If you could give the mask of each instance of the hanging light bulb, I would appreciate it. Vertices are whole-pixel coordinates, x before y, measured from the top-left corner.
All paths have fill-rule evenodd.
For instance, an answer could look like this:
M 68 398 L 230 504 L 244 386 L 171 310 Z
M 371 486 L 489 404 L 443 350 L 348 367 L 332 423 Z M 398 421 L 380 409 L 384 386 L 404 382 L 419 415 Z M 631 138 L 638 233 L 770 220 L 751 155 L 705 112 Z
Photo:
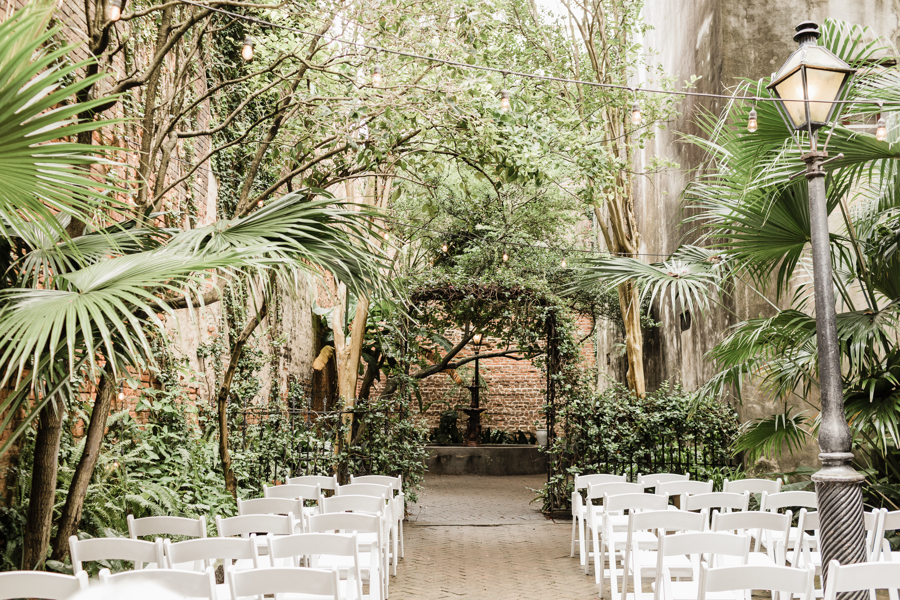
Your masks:
M 501 92 L 500 110 L 505 113 L 509 111 L 511 106 L 510 101 L 510 94 L 509 90 L 503 89 Z
M 381 65 L 376 65 L 374 68 L 372 78 L 372 83 L 373 87 L 380 87 L 382 83 L 382 75 L 383 73 Z
M 257 203 L 257 205 L 260 209 L 261 208 L 264 206 L 264 202 L 263 200 L 259 200 Z
M 246 36 L 243 43 L 243 47 L 241 53 L 242 58 L 246 61 L 251 61 L 254 55 L 254 50 L 255 42 L 254 38 L 250 36 Z
M 117 397 L 119 401 L 123 401 L 125 399 L 125 395 L 124 391 L 120 391 Z
M 447 253 L 448 253 L 449 248 L 447 244 L 445 242 L 442 246 L 442 252 Z
M 748 132 L 752 133 L 757 131 L 758 127 L 757 113 L 754 107 L 750 112 L 748 118 L 748 123 L 747 128 Z
M 122 0 L 109 0 L 108 9 L 108 17 L 111 22 L 117 22 L 121 16 Z
M 117 459 L 114 459 L 112 466 L 113 469 L 115 469 L 119 467 L 119 463 Z
M 390 235 L 389 234 L 386 230 L 383 235 L 385 241 L 389 240 Z
M 636 97 L 632 107 L 632 124 L 636 126 L 641 125 L 642 121 L 641 106 Z
M 561 267 L 565 269 L 566 267 L 567 269 L 567 262 L 564 258 L 561 262 Z
M 124 386 L 124 381 L 123 379 L 120 383 L 120 388 L 117 397 L 119 401 L 123 401 L 125 399 Z
M 507 262 L 509 258 L 508 254 L 505 251 L 502 256 L 502 260 L 503 262 Z

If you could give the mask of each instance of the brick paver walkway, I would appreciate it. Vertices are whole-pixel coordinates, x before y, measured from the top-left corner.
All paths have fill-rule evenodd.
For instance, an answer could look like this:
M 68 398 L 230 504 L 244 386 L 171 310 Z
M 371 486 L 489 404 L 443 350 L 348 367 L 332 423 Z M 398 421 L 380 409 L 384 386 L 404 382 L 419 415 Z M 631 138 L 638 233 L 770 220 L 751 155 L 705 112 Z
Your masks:
M 545 519 L 537 502 L 529 504 L 536 494 L 530 489 L 538 489 L 546 479 L 540 476 L 481 477 L 468 476 L 428 476 L 417 504 L 409 504 L 410 517 L 405 526 L 406 552 L 391 583 L 389 600 L 435 600 L 464 598 L 474 600 L 595 600 L 599 594 L 592 577 L 585 576 L 579 567 L 578 560 L 569 557 L 570 521 L 555 522 Z

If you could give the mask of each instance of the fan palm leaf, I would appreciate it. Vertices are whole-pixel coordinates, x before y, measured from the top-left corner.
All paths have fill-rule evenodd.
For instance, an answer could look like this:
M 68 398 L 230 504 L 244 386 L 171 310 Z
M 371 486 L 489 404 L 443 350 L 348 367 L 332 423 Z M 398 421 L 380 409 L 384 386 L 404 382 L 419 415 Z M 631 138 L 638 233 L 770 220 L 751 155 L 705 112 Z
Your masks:
M 0 216 L 4 225 L 1 235 L 9 235 L 32 220 L 59 229 L 59 221 L 53 218 L 54 213 L 63 213 L 87 221 L 97 206 L 115 204 L 109 195 L 120 190 L 114 186 L 90 178 L 86 171 L 91 165 L 110 162 L 101 156 L 103 149 L 59 140 L 98 128 L 105 122 L 78 122 L 78 116 L 107 101 L 103 99 L 82 103 L 67 103 L 72 96 L 96 83 L 103 75 L 82 78 L 74 76 L 91 62 L 70 63 L 64 59 L 74 51 L 74 45 L 46 51 L 45 45 L 59 30 L 44 31 L 47 15 L 46 10 L 20 10 L 0 24 L 0 112 L 0 172 L 4 173 L 0 186 Z

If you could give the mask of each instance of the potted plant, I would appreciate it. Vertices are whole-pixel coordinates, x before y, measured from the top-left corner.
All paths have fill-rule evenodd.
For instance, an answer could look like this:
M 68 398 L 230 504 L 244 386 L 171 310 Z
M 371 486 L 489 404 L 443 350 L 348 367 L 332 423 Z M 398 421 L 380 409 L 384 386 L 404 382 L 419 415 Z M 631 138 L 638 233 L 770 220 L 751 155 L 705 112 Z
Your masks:
M 540 428 L 540 422 L 536 420 L 534 423 L 535 431 L 535 436 L 537 440 L 537 445 L 542 447 L 546 447 L 548 442 L 548 432 L 546 428 Z

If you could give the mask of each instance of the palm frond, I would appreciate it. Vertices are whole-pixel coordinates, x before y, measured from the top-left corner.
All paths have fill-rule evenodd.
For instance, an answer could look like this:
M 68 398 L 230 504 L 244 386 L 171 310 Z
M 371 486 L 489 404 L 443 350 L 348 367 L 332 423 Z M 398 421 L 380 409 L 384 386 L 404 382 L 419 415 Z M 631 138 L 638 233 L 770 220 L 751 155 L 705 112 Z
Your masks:
M 786 450 L 791 454 L 802 449 L 810 437 L 808 429 L 811 420 L 802 413 L 792 414 L 792 408 L 787 407 L 783 413 L 761 418 L 745 424 L 742 431 L 733 444 L 733 450 L 735 454 L 746 452 L 750 463 L 754 462 L 763 456 L 777 458 Z
M 30 221 L 59 229 L 59 221 L 53 218 L 54 213 L 63 213 L 87 221 L 97 206 L 115 204 L 110 195 L 119 191 L 116 187 L 89 177 L 86 171 L 91 165 L 110 162 L 101 156 L 104 149 L 58 140 L 101 127 L 105 122 L 78 123 L 78 115 L 107 101 L 103 99 L 82 103 L 66 102 L 77 92 L 95 84 L 102 76 L 98 75 L 85 78 L 74 76 L 91 62 L 70 63 L 64 59 L 74 51 L 74 45 L 46 51 L 45 44 L 58 30 L 42 31 L 48 15 L 42 10 L 21 10 L 0 24 L 0 127 L 0 172 L 4 173 L 0 186 L 0 217 L 7 226 L 2 233 L 6 235 L 23 227 Z

